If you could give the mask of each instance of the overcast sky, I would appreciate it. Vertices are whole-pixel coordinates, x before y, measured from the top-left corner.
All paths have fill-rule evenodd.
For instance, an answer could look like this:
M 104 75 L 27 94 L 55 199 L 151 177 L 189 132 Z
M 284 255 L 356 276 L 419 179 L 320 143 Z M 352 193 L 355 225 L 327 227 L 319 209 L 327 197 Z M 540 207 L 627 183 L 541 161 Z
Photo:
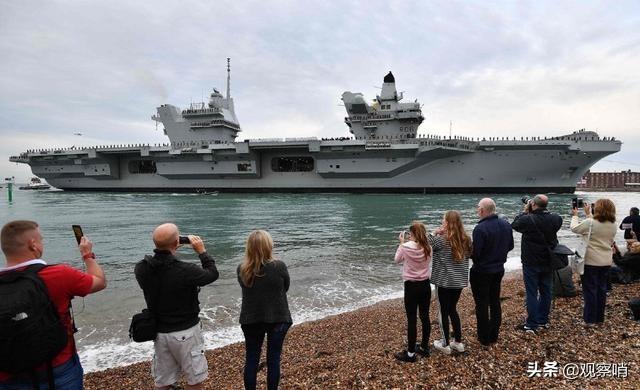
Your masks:
M 31 174 L 27 166 L 8 163 L 8 157 L 32 148 L 119 143 L 166 142 L 165 136 L 150 118 L 159 104 L 169 103 L 181 107 L 208 95 L 214 86 L 224 91 L 226 79 L 226 57 L 232 57 L 231 91 L 244 138 L 271 137 L 336 137 L 349 135 L 340 98 L 343 91 L 362 92 L 368 100 L 374 98 L 385 74 L 392 69 L 398 87 L 408 101 L 419 100 L 426 118 L 419 132 L 446 135 L 453 120 L 453 133 L 464 136 L 554 136 L 585 128 L 624 140 L 622 151 L 598 163 L 593 170 L 640 170 L 640 1 L 518 1 L 494 2 L 416 1 L 317 1 L 223 1 L 18 1 L 3 2 L 0 18 L 0 174 L 25 181 Z

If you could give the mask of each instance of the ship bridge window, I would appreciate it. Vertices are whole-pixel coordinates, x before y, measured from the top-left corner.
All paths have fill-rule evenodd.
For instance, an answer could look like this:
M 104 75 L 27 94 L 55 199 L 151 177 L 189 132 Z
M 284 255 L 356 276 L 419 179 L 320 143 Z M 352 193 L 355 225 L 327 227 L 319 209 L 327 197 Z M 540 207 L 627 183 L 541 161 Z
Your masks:
M 155 161 L 147 160 L 134 160 L 129 162 L 128 167 L 129 173 L 136 174 L 152 174 L 157 172 Z
M 251 169 L 251 163 L 238 163 L 237 166 L 238 172 L 249 172 Z
M 314 170 L 314 159 L 311 157 L 276 157 L 271 160 L 271 165 L 272 171 L 277 172 L 308 172 Z

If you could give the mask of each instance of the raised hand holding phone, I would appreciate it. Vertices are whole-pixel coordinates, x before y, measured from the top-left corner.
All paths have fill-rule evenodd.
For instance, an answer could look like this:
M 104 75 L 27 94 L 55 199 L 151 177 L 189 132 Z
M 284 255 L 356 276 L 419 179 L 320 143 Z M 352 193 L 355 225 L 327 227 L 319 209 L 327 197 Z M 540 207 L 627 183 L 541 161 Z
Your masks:
M 72 225 L 72 229 L 77 242 L 79 246 L 81 242 L 81 238 L 84 236 L 83 233 L 82 229 L 80 225 Z

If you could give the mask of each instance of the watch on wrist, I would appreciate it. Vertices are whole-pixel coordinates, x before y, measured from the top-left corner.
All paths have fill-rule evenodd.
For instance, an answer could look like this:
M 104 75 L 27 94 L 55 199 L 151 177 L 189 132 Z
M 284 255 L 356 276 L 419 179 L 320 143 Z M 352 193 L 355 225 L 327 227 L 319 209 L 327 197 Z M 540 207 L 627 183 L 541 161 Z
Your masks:
M 93 252 L 89 252 L 89 253 L 82 255 L 83 260 L 94 259 L 96 259 L 96 257 L 94 253 Z

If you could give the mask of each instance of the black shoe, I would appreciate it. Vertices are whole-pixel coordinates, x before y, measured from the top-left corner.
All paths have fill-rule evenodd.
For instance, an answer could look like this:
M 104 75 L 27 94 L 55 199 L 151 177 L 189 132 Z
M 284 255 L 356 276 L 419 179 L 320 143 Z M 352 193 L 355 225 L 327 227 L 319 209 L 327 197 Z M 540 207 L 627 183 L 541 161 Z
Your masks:
M 546 323 L 541 325 L 538 327 L 541 329 L 547 330 L 551 328 L 551 324 L 550 323 Z
M 525 324 L 524 324 L 516 327 L 516 330 L 519 330 L 524 332 L 527 334 L 536 335 L 537 333 L 536 329 L 530 327 Z
M 419 354 L 424 357 L 428 357 L 430 356 L 430 352 L 429 348 L 423 348 L 418 342 L 415 347 L 415 350 L 416 354 Z
M 416 360 L 416 355 L 414 354 L 413 356 L 409 356 L 407 351 L 405 350 L 394 354 L 394 356 L 397 360 L 405 362 L 415 362 Z

